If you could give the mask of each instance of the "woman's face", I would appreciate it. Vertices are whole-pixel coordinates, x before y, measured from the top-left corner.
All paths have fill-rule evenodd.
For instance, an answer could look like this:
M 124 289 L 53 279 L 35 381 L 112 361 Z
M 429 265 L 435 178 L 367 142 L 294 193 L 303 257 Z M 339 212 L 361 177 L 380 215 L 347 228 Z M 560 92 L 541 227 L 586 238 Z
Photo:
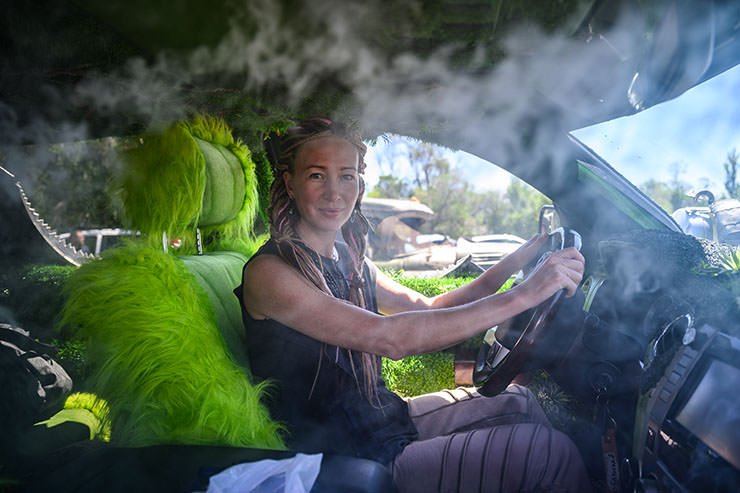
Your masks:
M 335 234 L 350 217 L 359 193 L 358 170 L 358 150 L 346 140 L 336 137 L 326 137 L 306 142 L 297 152 L 293 173 L 286 172 L 283 176 L 289 196 L 294 199 L 300 216 L 298 225 L 299 233 L 326 234 Z

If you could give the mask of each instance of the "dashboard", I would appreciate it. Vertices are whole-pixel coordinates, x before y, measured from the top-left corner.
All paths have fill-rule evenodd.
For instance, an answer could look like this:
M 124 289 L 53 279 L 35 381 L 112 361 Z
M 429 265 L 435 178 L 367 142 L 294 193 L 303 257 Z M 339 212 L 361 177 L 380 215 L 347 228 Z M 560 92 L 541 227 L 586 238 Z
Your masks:
M 592 266 L 583 286 L 581 297 L 566 300 L 565 314 L 555 320 L 557 334 L 569 334 L 569 345 L 563 356 L 551 362 L 546 369 L 561 388 L 585 402 L 606 402 L 619 431 L 622 485 L 630 491 L 734 491 L 740 480 L 740 321 L 737 302 L 716 277 L 687 267 L 697 256 L 697 240 L 675 233 L 642 231 L 634 237 L 599 242 L 599 266 Z

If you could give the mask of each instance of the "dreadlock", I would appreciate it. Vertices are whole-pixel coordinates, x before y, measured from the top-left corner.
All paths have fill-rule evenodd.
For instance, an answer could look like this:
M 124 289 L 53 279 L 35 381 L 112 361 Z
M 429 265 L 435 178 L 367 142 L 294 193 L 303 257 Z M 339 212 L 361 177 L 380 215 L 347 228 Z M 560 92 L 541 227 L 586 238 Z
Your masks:
M 332 294 L 321 272 L 306 251 L 309 247 L 298 237 L 296 226 L 300 217 L 298 211 L 289 195 L 284 181 L 282 177 L 285 172 L 293 173 L 296 157 L 300 148 L 309 141 L 330 137 L 338 137 L 344 139 L 355 147 L 358 153 L 358 173 L 363 173 L 366 166 L 364 159 L 366 148 L 358 134 L 345 124 L 321 118 L 311 118 L 300 122 L 298 126 L 290 128 L 280 139 L 278 152 L 273 156 L 274 178 L 270 191 L 270 205 L 268 212 L 271 222 L 270 233 L 277 246 L 279 254 L 284 261 L 295 268 L 319 289 L 332 296 Z M 363 283 L 362 270 L 365 262 L 366 244 L 369 223 L 361 211 L 361 201 L 365 188 L 364 180 L 359 176 L 359 193 L 351 215 L 341 229 L 344 238 L 348 246 L 352 263 L 352 271 L 349 276 L 350 294 L 349 302 L 361 308 L 368 308 L 363 293 Z M 377 398 L 377 379 L 379 360 L 377 356 L 362 351 L 361 356 L 363 378 L 366 396 L 370 402 Z M 347 349 L 358 386 L 360 386 L 355 369 L 351 351 Z M 321 364 L 322 347 L 315 384 Z

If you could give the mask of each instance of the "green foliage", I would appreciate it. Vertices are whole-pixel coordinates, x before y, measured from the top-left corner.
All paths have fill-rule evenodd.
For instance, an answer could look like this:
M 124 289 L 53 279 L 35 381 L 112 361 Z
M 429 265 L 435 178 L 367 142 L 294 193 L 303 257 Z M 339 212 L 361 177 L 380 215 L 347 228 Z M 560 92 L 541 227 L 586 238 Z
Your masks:
M 77 228 L 114 227 L 121 224 L 120 212 L 112 191 L 114 177 L 119 167 L 118 152 L 135 144 L 135 138 L 104 138 L 95 140 L 56 144 L 44 147 L 40 146 L 31 146 L 23 150 L 29 163 L 33 163 L 29 176 L 21 177 L 32 203 L 43 219 L 55 229 L 62 232 Z
M 58 352 L 55 359 L 62 366 L 72 379 L 76 389 L 80 389 L 84 386 L 84 382 L 88 376 L 88 368 L 86 362 L 86 345 L 84 341 L 78 338 L 68 340 L 63 340 L 53 339 L 50 343 L 58 348 Z
M 255 166 L 255 173 L 257 181 L 257 186 L 259 201 L 259 215 L 265 230 L 269 232 L 270 222 L 268 211 L 270 203 L 270 189 L 273 179 L 271 166 L 264 151 L 257 152 L 253 151 L 252 156 Z
M 412 190 L 405 181 L 392 175 L 380 175 L 378 182 L 372 190 L 368 192 L 367 196 L 375 198 L 389 198 L 398 199 L 407 198 L 412 196 Z
M 533 236 L 537 231 L 539 211 L 543 204 L 551 204 L 551 200 L 527 184 L 517 179 L 512 179 L 510 184 L 507 188 L 506 197 L 509 207 L 503 218 L 500 230 L 509 233 L 518 235 L 525 238 Z
M 439 352 L 412 356 L 396 361 L 388 359 L 383 359 L 382 374 L 388 388 L 404 397 L 419 395 L 454 387 L 454 354 Z
M 723 165 L 725 175 L 724 186 L 730 198 L 740 198 L 740 182 L 739 184 L 737 175 L 738 169 L 738 154 L 735 148 L 731 150 L 728 153 L 727 160 Z
M 431 207 L 435 214 L 431 219 L 424 223 L 420 229 L 421 233 L 441 233 L 453 238 L 468 235 L 470 231 L 476 231 L 480 227 L 469 213 L 470 203 L 474 193 L 469 183 L 462 178 L 459 174 L 447 171 L 435 176 L 433 185 L 426 188 L 416 188 L 414 194 L 421 202 Z
M 454 387 L 454 355 L 448 351 L 432 353 L 412 356 L 395 361 L 383 357 L 382 372 L 387 388 L 404 397 L 408 397 L 441 390 Z M 471 281 L 473 277 L 459 278 L 413 278 L 403 277 L 403 271 L 386 273 L 392 278 L 401 284 L 429 297 L 435 296 L 459 287 Z
M 740 271 L 740 245 L 736 248 L 729 247 L 720 253 L 720 264 L 723 269 L 730 271 Z
M 699 296 L 699 292 L 706 296 L 714 296 L 713 304 L 717 307 L 725 305 L 726 313 L 730 314 L 729 319 L 737 319 L 740 315 L 740 246 L 734 247 L 729 245 L 715 243 L 704 239 L 700 239 L 708 260 L 699 268 L 694 271 L 702 277 L 710 277 L 712 282 L 705 287 L 700 287 L 692 290 Z M 730 325 L 725 329 L 735 334 L 740 333 L 740 328 L 736 329 Z M 723 288 L 728 293 L 729 297 L 721 299 Z M 720 313 L 724 310 L 714 310 Z
M 21 271 L 17 278 L 11 279 L 6 296 L 8 305 L 19 324 L 37 338 L 48 341 L 54 336 L 57 323 L 57 317 L 63 306 L 62 289 L 66 280 L 76 268 L 72 266 L 42 265 L 33 265 Z
M 679 178 L 685 172 L 685 168 L 678 163 L 674 163 L 670 166 L 673 177 L 667 182 L 662 182 L 652 179 L 642 184 L 639 188 L 661 207 L 669 213 L 671 213 L 677 209 L 688 206 L 695 205 L 693 200 L 688 194 L 693 187 Z
M 475 355 L 483 342 L 485 332 L 482 332 L 456 345 L 452 349 L 455 351 L 461 351 L 469 354 L 471 353 Z M 512 287 L 516 277 L 511 276 L 501 287 L 497 292 L 505 291 Z
M 439 295 L 457 288 L 473 280 L 473 277 L 450 278 L 417 278 L 403 277 L 403 271 L 394 271 L 385 273 L 397 282 L 426 296 L 431 297 Z
M 383 358 L 383 377 L 388 388 L 402 396 L 407 397 L 441 390 L 454 387 L 454 352 L 459 349 L 465 351 L 476 350 L 482 342 L 484 332 L 446 350 L 434 353 L 412 356 L 396 361 Z M 426 296 L 431 297 L 453 290 L 472 281 L 474 277 L 446 278 L 415 278 L 403 277 L 403 271 L 385 272 L 397 282 Z M 515 281 L 513 277 L 504 283 L 499 292 L 509 289 Z
M 667 183 L 658 181 L 651 179 L 640 186 L 639 188 L 661 207 L 669 213 L 671 213 L 679 208 L 694 205 L 692 199 L 686 195 L 690 188 L 685 182 L 675 180 Z

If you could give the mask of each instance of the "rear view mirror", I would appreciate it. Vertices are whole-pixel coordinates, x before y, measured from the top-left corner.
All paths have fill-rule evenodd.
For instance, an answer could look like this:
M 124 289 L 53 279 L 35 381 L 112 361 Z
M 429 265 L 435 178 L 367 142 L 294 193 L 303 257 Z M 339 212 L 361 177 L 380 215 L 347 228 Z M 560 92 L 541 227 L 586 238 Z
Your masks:
M 551 233 L 555 229 L 560 226 L 559 222 L 559 218 L 555 208 L 553 205 L 543 205 L 540 210 L 538 223 L 538 233 Z

